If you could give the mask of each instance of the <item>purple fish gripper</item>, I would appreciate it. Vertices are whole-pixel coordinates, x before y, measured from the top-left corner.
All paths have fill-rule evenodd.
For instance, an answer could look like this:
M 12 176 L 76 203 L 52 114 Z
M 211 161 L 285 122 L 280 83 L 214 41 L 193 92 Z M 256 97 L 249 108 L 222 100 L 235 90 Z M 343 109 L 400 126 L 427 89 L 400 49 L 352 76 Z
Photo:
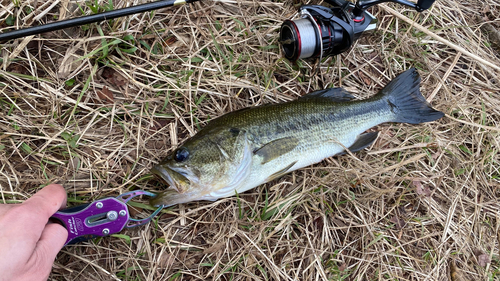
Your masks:
M 145 195 L 153 197 L 157 195 L 147 191 L 138 190 L 140 191 L 133 191 L 122 194 L 116 197 L 110 197 L 97 200 L 91 203 L 77 206 L 59 211 L 54 214 L 50 219 L 55 219 L 63 225 L 68 230 L 68 236 L 65 245 L 72 244 L 100 236 L 105 236 L 119 232 L 125 228 L 135 227 L 148 223 L 156 215 L 160 212 L 163 207 L 161 206 L 148 217 L 144 219 L 136 219 L 130 218 L 129 212 L 126 203 L 136 196 Z

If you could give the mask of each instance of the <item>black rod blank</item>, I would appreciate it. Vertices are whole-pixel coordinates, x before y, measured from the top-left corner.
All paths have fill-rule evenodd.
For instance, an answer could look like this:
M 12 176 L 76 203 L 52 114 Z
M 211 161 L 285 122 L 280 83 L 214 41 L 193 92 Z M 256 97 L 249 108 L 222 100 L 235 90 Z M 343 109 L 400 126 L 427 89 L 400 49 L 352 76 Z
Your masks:
M 116 18 L 149 11 L 172 6 L 195 2 L 200 0 L 164 0 L 155 2 L 109 11 L 97 14 L 59 21 L 38 26 L 26 28 L 0 34 L 0 41 L 3 41 L 44 33 L 87 24 L 97 22 L 108 20 Z

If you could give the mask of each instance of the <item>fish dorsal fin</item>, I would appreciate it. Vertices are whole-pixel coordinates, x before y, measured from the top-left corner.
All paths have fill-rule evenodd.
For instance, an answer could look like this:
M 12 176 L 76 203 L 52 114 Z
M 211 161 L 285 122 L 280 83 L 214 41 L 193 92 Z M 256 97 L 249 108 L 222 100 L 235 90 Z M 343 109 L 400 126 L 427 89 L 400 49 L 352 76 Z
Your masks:
M 262 165 L 272 160 L 289 152 L 295 148 L 298 144 L 298 139 L 294 137 L 284 137 L 270 142 L 265 144 L 261 147 L 255 150 L 254 149 L 254 154 L 262 157 Z
M 289 171 L 298 161 L 295 161 L 293 162 L 284 168 L 276 172 L 269 176 L 266 180 L 266 182 L 280 177 L 288 173 Z
M 367 133 L 364 133 L 360 135 L 359 135 L 354 144 L 349 147 L 349 151 L 354 152 L 360 151 L 361 150 L 371 145 L 376 139 L 378 135 L 378 132 L 371 132 Z M 336 155 L 343 155 L 347 153 L 345 151 L 338 154 Z
M 307 101 L 319 99 L 325 99 L 331 102 L 348 102 L 354 99 L 355 99 L 355 97 L 343 88 L 327 88 L 329 89 L 320 90 L 307 94 L 303 96 L 298 99 L 300 101 Z

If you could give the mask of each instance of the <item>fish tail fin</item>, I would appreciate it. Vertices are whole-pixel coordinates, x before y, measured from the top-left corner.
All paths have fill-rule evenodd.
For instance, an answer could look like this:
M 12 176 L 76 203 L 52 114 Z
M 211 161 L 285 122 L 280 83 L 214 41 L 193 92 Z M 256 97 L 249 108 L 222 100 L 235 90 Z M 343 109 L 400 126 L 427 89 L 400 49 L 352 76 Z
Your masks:
M 404 123 L 417 124 L 434 121 L 444 116 L 444 113 L 434 109 L 426 100 L 419 90 L 421 78 L 415 68 L 411 68 L 398 76 L 383 88 L 376 96 L 384 99 L 388 102 L 392 112 L 395 114 L 395 118 L 391 121 Z

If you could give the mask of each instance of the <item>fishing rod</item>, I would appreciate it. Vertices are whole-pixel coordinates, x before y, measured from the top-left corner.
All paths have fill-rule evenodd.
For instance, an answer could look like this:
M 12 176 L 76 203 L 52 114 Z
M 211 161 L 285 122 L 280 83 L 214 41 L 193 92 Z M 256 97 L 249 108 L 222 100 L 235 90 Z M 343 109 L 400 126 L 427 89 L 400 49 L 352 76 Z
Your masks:
M 8 32 L 0 34 L 0 41 L 5 41 L 24 37 L 63 29 L 108 20 L 116 18 L 163 8 L 179 5 L 196 2 L 201 0 L 164 0 L 155 2 L 109 11 L 97 14 L 85 16 L 59 21 L 38 26 L 31 27 Z

